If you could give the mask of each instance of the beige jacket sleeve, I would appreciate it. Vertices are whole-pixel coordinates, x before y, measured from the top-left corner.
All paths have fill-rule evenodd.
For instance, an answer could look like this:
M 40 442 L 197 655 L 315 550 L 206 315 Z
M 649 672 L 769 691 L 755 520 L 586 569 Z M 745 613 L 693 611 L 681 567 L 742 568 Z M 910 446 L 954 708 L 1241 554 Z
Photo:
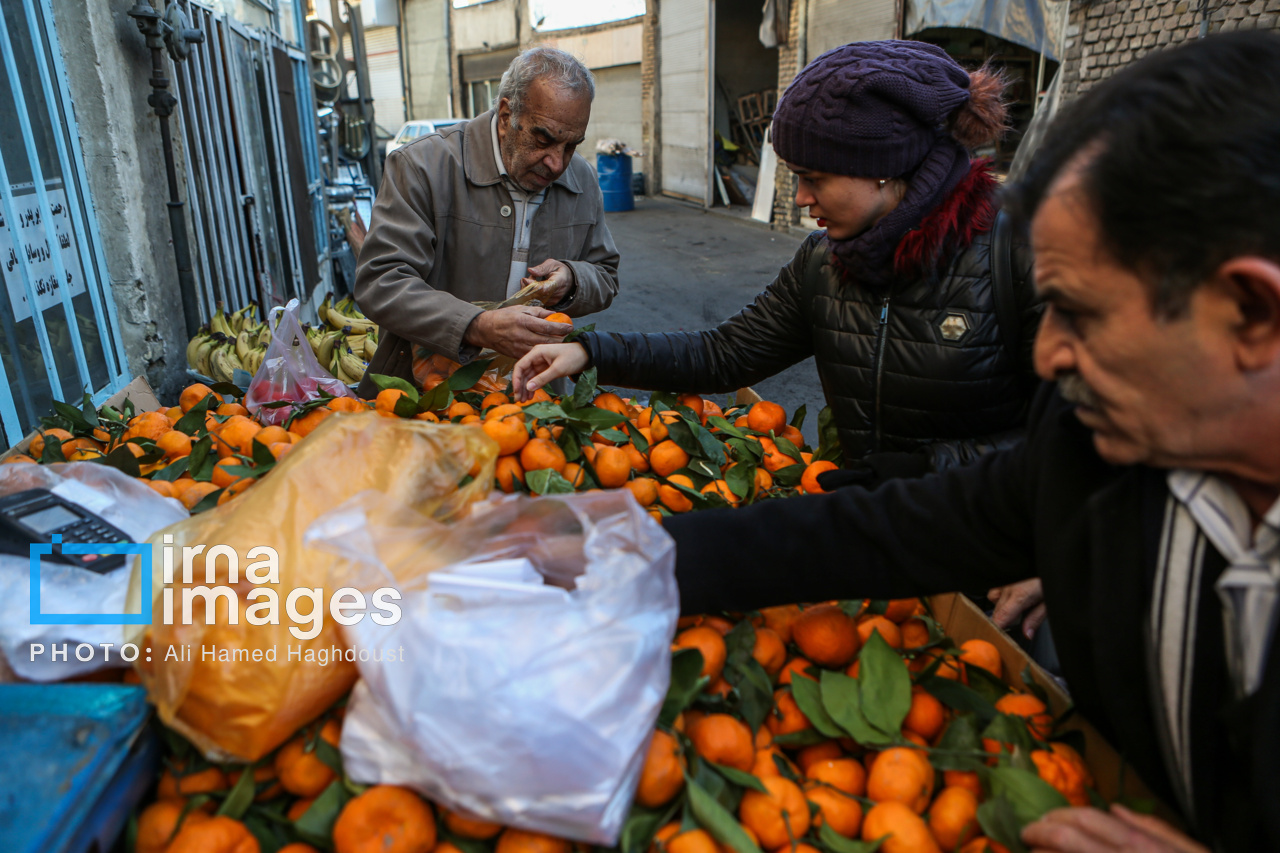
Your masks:
M 414 344 L 423 345 L 431 351 L 458 357 L 466 329 L 481 310 L 477 306 L 428 284 L 438 251 L 430 185 L 399 149 L 387 157 L 383 179 L 373 209 L 370 228 L 361 252 L 354 291 L 359 308 L 381 327 Z

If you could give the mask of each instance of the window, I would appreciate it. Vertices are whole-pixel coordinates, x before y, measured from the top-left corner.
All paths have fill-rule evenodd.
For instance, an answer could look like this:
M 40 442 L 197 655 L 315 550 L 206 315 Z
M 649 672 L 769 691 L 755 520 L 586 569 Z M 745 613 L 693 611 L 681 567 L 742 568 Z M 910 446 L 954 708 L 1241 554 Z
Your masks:
M 470 117 L 475 117 L 480 115 L 491 108 L 498 93 L 500 78 L 470 82 Z
M 125 360 L 90 198 L 77 133 L 48 0 L 0 0 L 0 181 L 0 277 L 3 281 L 0 309 L 0 424 L 5 442 L 12 446 L 48 412 L 54 399 L 78 403 L 86 391 L 99 402 L 125 384 Z

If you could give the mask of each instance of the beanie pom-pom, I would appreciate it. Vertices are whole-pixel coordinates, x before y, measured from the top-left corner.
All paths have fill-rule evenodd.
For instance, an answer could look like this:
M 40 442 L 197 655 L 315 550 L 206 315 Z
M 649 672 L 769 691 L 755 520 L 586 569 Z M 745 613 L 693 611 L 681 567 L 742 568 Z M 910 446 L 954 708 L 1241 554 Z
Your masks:
M 1007 122 L 1008 112 L 1005 97 L 1008 81 L 1000 70 L 985 65 L 970 74 L 970 97 L 957 111 L 951 121 L 951 132 L 955 139 L 970 150 L 995 142 L 1008 129 Z

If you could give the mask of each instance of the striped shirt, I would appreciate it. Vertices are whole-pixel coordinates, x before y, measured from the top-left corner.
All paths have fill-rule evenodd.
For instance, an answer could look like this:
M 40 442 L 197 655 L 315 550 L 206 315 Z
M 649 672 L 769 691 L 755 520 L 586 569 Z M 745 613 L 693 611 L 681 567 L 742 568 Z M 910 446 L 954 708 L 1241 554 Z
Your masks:
M 1206 549 L 1215 549 L 1229 564 L 1213 585 L 1221 605 L 1227 670 L 1238 699 L 1252 694 L 1260 685 L 1277 617 L 1277 592 L 1280 588 L 1280 501 L 1273 505 L 1255 530 L 1247 507 L 1236 491 L 1216 476 L 1197 471 L 1175 470 L 1166 475 L 1171 497 L 1167 500 L 1150 613 L 1151 641 L 1157 670 L 1157 709 L 1164 721 L 1163 739 L 1170 764 L 1170 773 L 1184 806 L 1191 812 L 1194 773 L 1191 764 L 1192 710 L 1197 624 L 1202 590 L 1208 592 L 1203 575 Z
M 515 215 L 515 225 L 510 270 L 505 295 L 510 298 L 522 288 L 521 281 L 527 274 L 529 263 L 530 234 L 532 222 L 545 197 L 546 188 L 533 193 L 526 191 L 510 177 L 501 154 L 497 129 L 498 117 L 496 111 L 490 125 L 495 160 L 513 202 L 513 209 L 503 208 L 502 216 Z

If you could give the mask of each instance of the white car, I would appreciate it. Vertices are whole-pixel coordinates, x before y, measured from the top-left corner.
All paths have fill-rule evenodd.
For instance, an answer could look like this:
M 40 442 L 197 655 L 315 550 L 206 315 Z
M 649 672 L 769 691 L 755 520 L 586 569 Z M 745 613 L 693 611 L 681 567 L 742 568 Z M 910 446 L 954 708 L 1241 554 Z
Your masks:
M 406 122 L 399 130 L 393 139 L 386 144 L 386 154 L 388 155 L 397 149 L 417 139 L 434 133 L 448 126 L 458 123 L 466 119 L 448 118 L 416 120 Z

